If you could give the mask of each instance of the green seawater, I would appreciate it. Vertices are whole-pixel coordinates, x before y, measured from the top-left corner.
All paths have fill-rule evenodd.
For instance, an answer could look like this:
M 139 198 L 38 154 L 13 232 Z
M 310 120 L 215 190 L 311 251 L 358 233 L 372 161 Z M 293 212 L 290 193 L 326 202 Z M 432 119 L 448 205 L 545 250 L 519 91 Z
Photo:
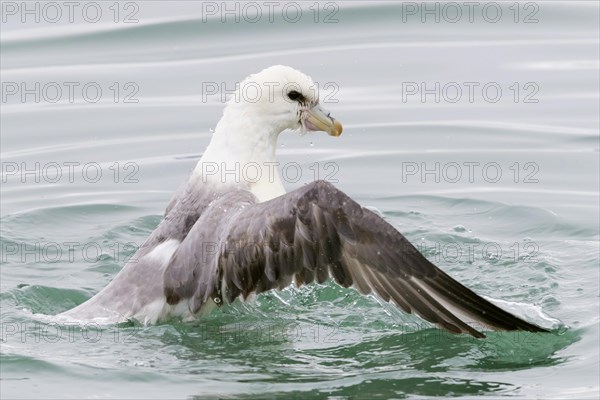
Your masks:
M 1 26 L 1 154 L 2 158 L 0 303 L 1 307 L 0 393 L 2 398 L 425 398 L 432 397 L 599 398 L 599 236 L 599 3 L 557 1 L 520 4 L 516 23 L 513 2 L 499 2 L 503 18 L 494 23 L 484 20 L 478 7 L 471 23 L 466 14 L 456 23 L 415 14 L 399 1 L 320 3 L 317 17 L 308 2 L 298 23 L 284 19 L 278 7 L 271 23 L 266 13 L 258 22 L 202 16 L 207 3 L 139 1 L 133 7 L 122 3 L 116 24 L 110 2 L 98 2 L 105 14 L 99 23 L 88 23 L 76 13 L 75 22 L 41 23 L 7 14 Z M 199 159 L 222 112 L 221 94 L 250 74 L 273 64 L 288 64 L 312 76 L 322 89 L 321 101 L 346 128 L 340 138 L 283 132 L 277 154 L 288 191 L 317 178 L 327 179 L 362 204 L 377 210 L 438 266 L 480 294 L 528 320 L 552 328 L 549 334 L 494 332 L 482 340 L 448 334 L 390 305 L 329 283 L 261 294 L 247 303 L 237 302 L 192 322 L 175 321 L 149 326 L 132 323 L 110 326 L 58 323 L 50 317 L 85 301 L 106 285 L 156 226 L 170 197 Z M 55 103 L 52 84 L 36 103 L 33 95 L 9 95 L 12 82 L 32 88 L 54 82 L 65 90 Z M 95 103 L 80 88 L 91 83 L 103 90 Z M 440 99 L 420 92 L 422 82 L 430 90 L 440 83 Z M 65 82 L 78 83 L 70 100 Z M 133 10 L 138 23 L 121 23 Z M 471 102 L 468 83 L 476 83 Z

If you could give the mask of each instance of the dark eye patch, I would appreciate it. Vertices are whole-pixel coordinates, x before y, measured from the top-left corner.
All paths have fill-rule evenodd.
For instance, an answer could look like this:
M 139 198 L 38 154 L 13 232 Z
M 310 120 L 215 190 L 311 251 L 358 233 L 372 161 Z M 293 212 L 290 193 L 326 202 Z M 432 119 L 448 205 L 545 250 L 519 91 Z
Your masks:
M 294 90 L 292 90 L 287 94 L 289 99 L 293 101 L 300 101 L 300 102 L 304 101 L 304 96 L 300 93 Z

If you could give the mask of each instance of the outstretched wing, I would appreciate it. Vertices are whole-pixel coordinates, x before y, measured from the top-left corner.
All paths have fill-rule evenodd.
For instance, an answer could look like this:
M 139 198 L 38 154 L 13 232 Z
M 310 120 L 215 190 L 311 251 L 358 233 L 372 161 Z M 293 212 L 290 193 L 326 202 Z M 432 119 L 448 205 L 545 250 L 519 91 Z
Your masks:
M 514 316 L 474 293 L 429 262 L 403 235 L 376 214 L 364 208 L 327 182 L 317 181 L 295 191 L 269 201 L 240 208 L 232 214 L 226 231 L 220 233 L 219 253 L 214 261 L 218 279 L 211 280 L 217 285 L 212 291 L 204 287 L 203 294 L 211 293 L 230 302 L 239 296 L 247 297 L 251 293 L 258 293 L 275 288 L 285 288 L 294 280 L 298 285 L 314 282 L 322 283 L 330 277 L 344 287 L 354 287 L 364 294 L 373 292 L 386 301 L 392 301 L 406 312 L 413 313 L 453 333 L 467 333 L 479 338 L 485 336 L 465 322 L 471 322 L 496 330 L 546 331 L 544 329 Z M 174 285 L 167 284 L 166 291 L 167 296 L 175 290 L 178 298 L 191 296 L 192 288 L 207 284 L 198 281 L 185 283 L 180 280 Z M 187 291 L 176 290 L 187 286 Z M 205 268 L 198 264 L 196 268 Z

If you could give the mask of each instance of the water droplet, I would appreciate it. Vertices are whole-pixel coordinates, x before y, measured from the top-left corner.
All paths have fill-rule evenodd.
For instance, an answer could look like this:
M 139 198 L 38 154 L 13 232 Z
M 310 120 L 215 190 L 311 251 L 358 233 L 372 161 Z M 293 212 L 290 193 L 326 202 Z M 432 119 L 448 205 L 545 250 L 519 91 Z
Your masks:
M 216 131 L 212 128 L 210 128 L 209 131 L 210 133 L 214 133 Z
M 280 146 L 282 148 L 286 147 L 285 146 L 285 144 L 281 143 Z
M 310 144 L 311 147 L 314 147 L 314 142 L 311 141 Z
M 456 232 L 464 232 L 468 230 L 462 225 L 457 225 L 452 229 Z

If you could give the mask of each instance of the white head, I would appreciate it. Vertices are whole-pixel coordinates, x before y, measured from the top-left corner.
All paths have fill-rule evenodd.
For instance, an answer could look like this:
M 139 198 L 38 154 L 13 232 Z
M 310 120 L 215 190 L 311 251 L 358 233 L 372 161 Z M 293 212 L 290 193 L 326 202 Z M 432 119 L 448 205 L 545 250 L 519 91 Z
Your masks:
M 219 185 L 223 183 L 241 185 L 250 189 L 261 202 L 285 193 L 279 174 L 273 170 L 275 163 L 275 151 L 279 134 L 286 129 L 293 129 L 303 131 L 324 131 L 333 136 L 339 136 L 342 131 L 342 125 L 320 106 L 317 87 L 309 77 L 293 68 L 277 65 L 266 69 L 245 79 L 228 102 L 221 119 L 217 125 L 210 143 L 195 169 L 195 175 L 201 178 L 203 182 L 209 181 Z M 259 169 L 251 178 L 245 172 L 246 168 Z
M 300 130 L 304 132 L 311 131 L 324 131 L 333 136 L 339 136 L 342 131 L 342 124 L 331 117 L 329 113 L 320 106 L 318 89 L 310 77 L 290 67 L 281 65 L 275 65 L 247 77 L 239 86 L 236 92 L 231 98 L 224 113 L 225 118 L 229 114 L 238 113 L 243 110 L 243 118 L 247 119 L 254 125 L 268 126 L 273 133 L 277 134 L 286 129 Z

